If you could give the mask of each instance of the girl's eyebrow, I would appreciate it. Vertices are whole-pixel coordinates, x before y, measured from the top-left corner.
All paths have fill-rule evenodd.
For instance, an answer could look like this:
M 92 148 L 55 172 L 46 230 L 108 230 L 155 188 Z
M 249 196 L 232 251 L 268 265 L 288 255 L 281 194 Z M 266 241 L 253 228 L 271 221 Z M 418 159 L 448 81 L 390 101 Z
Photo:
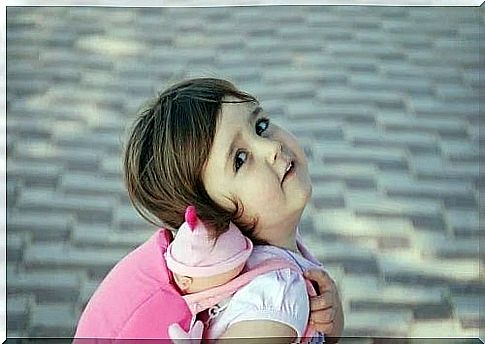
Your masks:
M 228 164 L 231 159 L 234 149 L 235 151 L 236 143 L 239 139 L 241 135 L 241 131 L 238 131 L 236 135 L 235 135 L 227 152 L 226 153 L 226 166 L 225 168 L 227 169 Z M 261 111 L 263 111 L 262 107 L 257 105 L 249 115 L 248 118 L 248 124 L 252 124 Z

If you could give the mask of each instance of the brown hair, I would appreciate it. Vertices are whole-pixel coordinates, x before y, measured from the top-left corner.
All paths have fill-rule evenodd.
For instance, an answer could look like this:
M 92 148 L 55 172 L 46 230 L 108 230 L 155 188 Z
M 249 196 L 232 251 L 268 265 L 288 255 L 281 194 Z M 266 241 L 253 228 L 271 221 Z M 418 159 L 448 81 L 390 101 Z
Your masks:
M 243 208 L 238 200 L 231 200 L 235 206 L 235 210 L 231 211 L 220 206 L 209 197 L 202 181 L 202 172 L 212 147 L 222 102 L 257 102 L 256 98 L 244 92 L 237 90 L 233 84 L 224 80 L 209 78 L 198 78 L 182 81 L 172 86 L 162 92 L 138 113 L 127 142 L 124 159 L 124 178 L 130 199 L 136 210 L 149 222 L 158 226 L 166 226 L 176 230 L 184 221 L 184 215 L 187 205 L 196 206 L 198 216 L 213 230 L 212 236 L 216 237 L 227 229 L 230 221 L 234 222 L 244 234 L 256 241 L 252 234 L 256 223 L 249 224 L 241 222 Z M 234 101 L 223 101 L 226 96 L 232 96 L 240 100 Z

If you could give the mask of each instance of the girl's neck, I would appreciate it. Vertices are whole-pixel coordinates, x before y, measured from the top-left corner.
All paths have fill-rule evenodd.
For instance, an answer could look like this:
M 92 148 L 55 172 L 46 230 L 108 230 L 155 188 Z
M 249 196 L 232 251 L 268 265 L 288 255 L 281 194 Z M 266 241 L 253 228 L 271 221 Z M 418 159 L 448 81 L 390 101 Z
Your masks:
M 275 246 L 289 250 L 298 254 L 300 254 L 297 244 L 297 240 L 296 240 L 299 221 L 303 210 L 293 215 L 295 216 L 288 217 L 278 223 L 273 224 L 272 228 L 266 228 L 265 232 L 270 234 L 272 237 L 261 238 L 269 244 Z
M 296 245 L 296 241 L 290 245 L 283 247 L 289 251 L 298 255 L 301 255 L 301 253 L 299 249 L 297 243 Z
M 269 243 L 272 245 L 291 251 L 297 254 L 301 254 L 298 248 L 296 237 L 297 229 L 295 225 L 295 230 L 283 241 L 275 243 Z

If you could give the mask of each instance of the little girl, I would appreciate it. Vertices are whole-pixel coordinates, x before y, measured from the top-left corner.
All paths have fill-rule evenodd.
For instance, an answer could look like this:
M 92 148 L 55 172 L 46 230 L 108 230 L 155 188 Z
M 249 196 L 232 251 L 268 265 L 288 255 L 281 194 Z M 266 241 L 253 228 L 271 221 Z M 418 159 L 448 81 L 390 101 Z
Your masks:
M 299 241 L 297 227 L 303 211 L 311 196 L 311 185 L 305 155 L 294 136 L 272 123 L 255 97 L 238 90 L 229 82 L 216 79 L 202 78 L 183 81 L 162 92 L 137 118 L 127 144 L 124 163 L 125 179 L 130 197 L 136 209 L 149 221 L 170 228 L 177 228 L 182 224 L 186 207 L 190 204 L 195 206 L 201 219 L 209 221 L 216 237 L 225 230 L 232 220 L 255 245 L 254 252 L 259 252 L 254 260 L 249 259 L 248 265 L 252 266 L 267 258 L 282 258 L 297 264 L 301 270 L 312 269 L 308 277 L 317 281 L 320 295 L 309 299 L 305 289 L 305 283 L 300 273 L 291 270 L 272 272 L 258 277 L 240 290 L 207 320 L 205 338 L 264 337 L 288 337 L 288 342 L 301 335 L 309 316 L 315 330 L 324 332 L 327 340 L 340 336 L 343 326 L 343 315 L 338 292 L 332 280 L 325 274 Z

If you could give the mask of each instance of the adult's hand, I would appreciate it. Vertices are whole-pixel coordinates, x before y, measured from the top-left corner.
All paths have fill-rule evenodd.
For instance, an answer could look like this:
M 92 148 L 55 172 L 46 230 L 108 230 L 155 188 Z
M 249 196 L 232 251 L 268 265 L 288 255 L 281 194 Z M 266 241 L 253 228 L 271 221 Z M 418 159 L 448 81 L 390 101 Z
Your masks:
M 344 327 L 344 319 L 341 302 L 338 290 L 333 279 L 329 276 L 327 272 L 322 269 L 315 268 L 305 271 L 304 275 L 308 279 L 317 283 L 319 291 L 318 295 L 310 298 L 310 323 L 313 327 L 316 330 L 324 333 L 326 342 L 331 343 L 336 343 L 341 335 Z

